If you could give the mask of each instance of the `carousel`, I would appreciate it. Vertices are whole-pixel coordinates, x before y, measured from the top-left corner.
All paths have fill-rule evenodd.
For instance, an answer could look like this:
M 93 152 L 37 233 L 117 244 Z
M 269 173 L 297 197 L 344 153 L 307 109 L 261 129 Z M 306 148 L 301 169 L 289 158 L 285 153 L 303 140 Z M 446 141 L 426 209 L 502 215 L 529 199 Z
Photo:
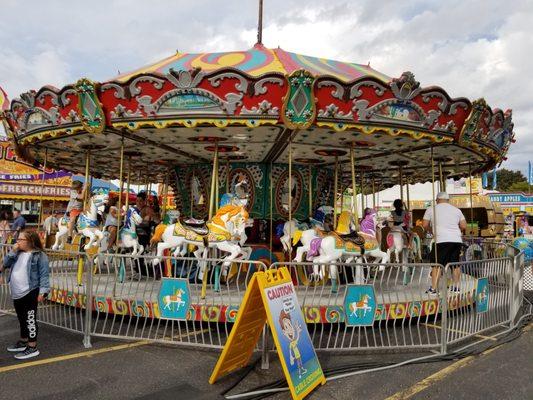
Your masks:
M 392 239 L 390 248 L 378 236 L 375 218 L 376 192 L 399 184 L 402 198 L 409 204 L 409 184 L 470 176 L 491 170 L 503 161 L 514 136 L 511 110 L 492 109 L 482 98 L 475 100 L 450 96 L 442 87 L 420 85 L 411 71 L 392 78 L 366 65 L 337 61 L 266 48 L 260 40 L 250 50 L 215 53 L 177 53 L 149 66 L 98 83 L 85 78 L 62 88 L 47 86 L 21 94 L 4 113 L 4 124 L 14 147 L 23 159 L 47 167 L 121 182 L 121 192 L 130 184 L 149 186 L 158 183 L 163 186 L 163 198 L 171 187 L 179 218 L 170 221 L 163 207 L 161 224 L 154 229 L 151 245 L 136 246 L 135 224 L 140 222 L 137 208 L 119 198 L 119 226 L 126 220 L 117 242 L 136 256 L 151 254 L 150 265 L 155 267 L 167 253 L 177 258 L 189 255 L 199 260 L 216 257 L 215 270 L 201 269 L 202 299 L 209 295 L 206 281 L 216 294 L 221 279 L 229 279 L 227 271 L 237 260 L 257 260 L 268 267 L 271 263 L 295 260 L 294 265 L 308 261 L 314 265 L 295 269 L 295 281 L 303 288 L 321 281 L 335 294 L 342 279 L 335 267 L 338 263 L 375 263 L 380 272 L 392 258 L 397 262 L 420 261 L 420 249 L 401 253 L 407 245 Z M 95 217 L 102 200 L 86 194 L 86 211 L 78 223 L 78 231 L 88 238 L 82 249 L 112 252 L 101 244 L 103 236 Z M 405 301 L 426 301 L 404 290 L 399 296 Z M 389 308 L 394 295 L 388 294 L 382 305 Z M 164 275 L 171 276 L 172 263 L 165 263 Z M 151 315 L 158 315 L 157 307 L 152 304 Z M 230 296 L 232 304 L 240 301 Z

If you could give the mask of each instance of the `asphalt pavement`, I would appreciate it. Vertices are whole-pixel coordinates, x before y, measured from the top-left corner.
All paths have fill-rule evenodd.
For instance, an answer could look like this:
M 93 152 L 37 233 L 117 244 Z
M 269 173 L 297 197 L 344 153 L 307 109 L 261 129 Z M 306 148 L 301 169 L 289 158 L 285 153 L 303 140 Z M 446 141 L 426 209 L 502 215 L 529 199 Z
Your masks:
M 129 342 L 92 338 L 93 348 L 84 349 L 81 335 L 44 325 L 40 326 L 39 340 L 40 356 L 23 362 L 14 360 L 4 349 L 18 338 L 18 324 L 14 316 L 0 315 L 0 398 L 18 399 L 224 399 L 221 393 L 237 383 L 230 393 L 238 393 L 283 378 L 279 363 L 272 354 L 270 370 L 261 370 L 258 365 L 240 381 L 244 373 L 236 373 L 224 378 L 214 385 L 209 385 L 208 379 L 220 353 L 213 351 L 155 344 L 139 341 Z M 533 330 L 530 324 L 518 339 L 482 354 L 466 359 L 410 365 L 393 369 L 345 378 L 330 382 L 311 393 L 310 399 L 363 399 L 367 400 L 430 399 L 533 399 Z M 354 363 L 399 361 L 426 354 L 341 354 L 319 353 L 323 369 Z M 273 399 L 289 399 L 288 392 L 272 396 Z

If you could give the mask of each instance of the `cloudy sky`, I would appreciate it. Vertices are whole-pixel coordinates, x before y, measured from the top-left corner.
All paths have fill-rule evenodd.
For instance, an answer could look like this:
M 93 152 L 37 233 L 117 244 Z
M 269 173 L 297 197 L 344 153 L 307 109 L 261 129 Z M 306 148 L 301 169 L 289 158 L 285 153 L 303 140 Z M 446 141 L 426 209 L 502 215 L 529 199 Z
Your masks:
M 508 161 L 503 166 L 526 172 L 528 159 L 533 160 L 533 110 L 532 106 L 533 80 L 527 78 L 533 69 L 533 0 L 461 0 L 433 1 L 411 0 L 352 1 L 332 0 L 264 0 L 265 6 L 263 43 L 268 47 L 281 47 L 286 50 L 303 54 L 366 64 L 390 76 L 398 76 L 404 71 L 411 70 L 423 86 L 440 85 L 453 97 L 465 96 L 471 99 L 484 97 L 493 108 L 512 109 L 518 142 L 511 147 Z M 240 50 L 249 48 L 256 42 L 257 0 L 150 0 L 102 0 L 82 1 L 0 0 L 1 13 L 0 46 L 0 84 L 12 99 L 28 89 L 37 89 L 46 84 L 60 87 L 81 77 L 103 80 L 158 60 L 176 52 L 203 52 Z

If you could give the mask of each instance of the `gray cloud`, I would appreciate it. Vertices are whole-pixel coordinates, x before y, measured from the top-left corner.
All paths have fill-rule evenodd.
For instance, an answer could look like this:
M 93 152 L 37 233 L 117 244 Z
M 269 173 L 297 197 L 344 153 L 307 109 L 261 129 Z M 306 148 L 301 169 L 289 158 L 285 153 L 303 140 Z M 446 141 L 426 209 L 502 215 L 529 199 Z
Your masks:
M 392 0 L 372 1 L 308 0 L 265 0 L 264 41 L 268 47 L 280 46 L 289 51 L 352 62 L 367 63 L 390 76 L 398 76 L 405 70 L 412 70 L 422 85 L 440 85 L 453 97 L 465 96 L 471 99 L 483 97 L 494 107 L 513 109 L 518 143 L 512 146 L 505 167 L 526 170 L 528 160 L 533 152 L 533 140 L 529 133 L 533 128 L 533 112 L 530 99 L 533 87 L 528 75 L 533 69 L 533 58 L 529 54 L 533 46 L 533 2 L 525 0 L 503 2 L 496 0 L 402 1 Z M 0 83 L 12 98 L 24 91 L 50 84 L 58 87 L 84 76 L 99 80 L 109 79 L 119 71 L 125 72 L 170 55 L 178 49 L 182 52 L 226 51 L 250 48 L 256 41 L 257 2 L 240 0 L 212 1 L 204 0 L 189 1 L 156 0 L 149 2 L 121 0 L 95 0 L 86 2 L 2 0 L 3 23 L 0 32 Z

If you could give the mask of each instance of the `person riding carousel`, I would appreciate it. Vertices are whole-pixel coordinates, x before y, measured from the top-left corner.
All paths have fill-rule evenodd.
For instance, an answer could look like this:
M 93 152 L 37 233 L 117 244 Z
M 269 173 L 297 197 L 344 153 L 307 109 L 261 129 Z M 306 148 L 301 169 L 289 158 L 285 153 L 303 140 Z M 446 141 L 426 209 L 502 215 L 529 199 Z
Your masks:
M 405 208 L 405 206 L 401 199 L 396 199 L 393 203 L 394 208 L 391 212 L 392 224 L 391 230 L 399 230 L 403 232 L 407 237 L 408 247 L 411 247 L 412 240 L 412 236 L 410 231 L 411 225 L 411 217 L 409 212 Z

